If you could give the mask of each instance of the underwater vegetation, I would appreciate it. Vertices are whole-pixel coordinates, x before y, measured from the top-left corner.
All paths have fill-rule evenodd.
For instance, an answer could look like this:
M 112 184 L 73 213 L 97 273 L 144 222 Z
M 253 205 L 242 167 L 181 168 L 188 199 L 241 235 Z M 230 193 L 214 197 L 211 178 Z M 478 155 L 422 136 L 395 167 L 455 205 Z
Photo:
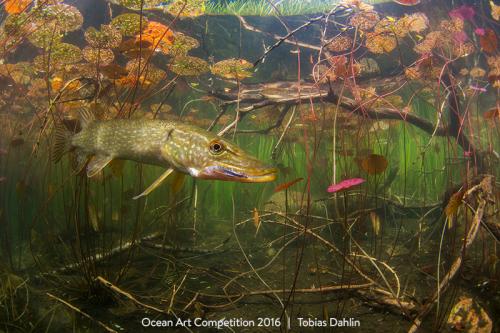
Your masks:
M 0 3 L 0 332 L 143 332 L 157 326 L 174 331 L 300 332 L 304 331 L 381 332 L 495 332 L 500 330 L 499 252 L 500 230 L 500 63 L 499 42 L 500 6 L 493 1 L 384 0 L 380 1 L 344 0 L 168 0 L 5 0 Z

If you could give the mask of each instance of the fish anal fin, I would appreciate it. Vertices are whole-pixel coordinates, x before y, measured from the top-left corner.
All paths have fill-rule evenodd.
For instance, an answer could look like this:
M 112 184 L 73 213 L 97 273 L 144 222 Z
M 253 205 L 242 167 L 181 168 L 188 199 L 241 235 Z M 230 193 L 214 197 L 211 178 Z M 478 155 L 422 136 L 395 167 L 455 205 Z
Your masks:
M 87 167 L 87 175 L 88 177 L 92 177 L 99 173 L 103 168 L 111 162 L 113 158 L 112 156 L 102 155 L 95 155 L 88 164 Z
M 145 190 L 140 194 L 132 198 L 135 200 L 136 200 L 144 196 L 146 196 L 149 194 L 159 186 L 174 170 L 173 168 L 169 168 Z

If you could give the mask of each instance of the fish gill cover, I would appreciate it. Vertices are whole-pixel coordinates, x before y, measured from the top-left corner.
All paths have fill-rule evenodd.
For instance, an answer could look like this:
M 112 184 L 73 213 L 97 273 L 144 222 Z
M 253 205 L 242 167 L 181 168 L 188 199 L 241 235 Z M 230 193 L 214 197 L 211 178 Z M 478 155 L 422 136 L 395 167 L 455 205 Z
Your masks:
M 7 0 L 0 2 L 0 326 L 2 332 L 143 331 L 160 326 L 173 331 L 311 331 L 390 332 L 396 331 L 500 332 L 499 251 L 500 56 L 498 46 L 500 7 L 495 1 L 381 0 L 81 0 Z

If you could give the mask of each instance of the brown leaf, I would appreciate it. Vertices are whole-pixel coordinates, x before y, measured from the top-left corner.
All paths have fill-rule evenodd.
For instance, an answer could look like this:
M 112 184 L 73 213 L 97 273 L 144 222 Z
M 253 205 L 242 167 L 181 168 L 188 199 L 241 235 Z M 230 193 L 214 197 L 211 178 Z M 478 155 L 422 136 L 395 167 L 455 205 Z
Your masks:
M 275 193 L 278 192 L 285 190 L 297 183 L 303 180 L 303 178 L 297 178 L 297 179 L 287 182 L 280 184 L 277 186 L 276 187 L 274 190 Z
M 361 160 L 361 169 L 368 173 L 369 174 L 378 174 L 383 173 L 386 169 L 388 165 L 388 162 L 384 156 L 375 154 L 371 154 Z
M 453 194 L 450 198 L 445 208 L 445 216 L 449 218 L 453 216 L 457 213 L 459 207 L 461 206 L 463 197 L 466 191 L 462 190 Z
M 480 36 L 480 44 L 482 48 L 486 53 L 491 54 L 495 54 L 497 47 L 498 43 L 496 33 L 491 29 L 485 29 L 485 31 L 484 35 Z

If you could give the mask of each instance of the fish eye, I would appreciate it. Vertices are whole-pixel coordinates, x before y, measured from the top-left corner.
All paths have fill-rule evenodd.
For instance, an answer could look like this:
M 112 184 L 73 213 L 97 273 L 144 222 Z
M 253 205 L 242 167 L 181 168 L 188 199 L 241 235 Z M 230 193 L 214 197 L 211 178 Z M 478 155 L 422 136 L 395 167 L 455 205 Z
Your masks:
M 225 148 L 223 144 L 224 143 L 222 143 L 218 141 L 212 141 L 210 144 L 210 152 L 213 154 L 219 154 L 223 152 Z

